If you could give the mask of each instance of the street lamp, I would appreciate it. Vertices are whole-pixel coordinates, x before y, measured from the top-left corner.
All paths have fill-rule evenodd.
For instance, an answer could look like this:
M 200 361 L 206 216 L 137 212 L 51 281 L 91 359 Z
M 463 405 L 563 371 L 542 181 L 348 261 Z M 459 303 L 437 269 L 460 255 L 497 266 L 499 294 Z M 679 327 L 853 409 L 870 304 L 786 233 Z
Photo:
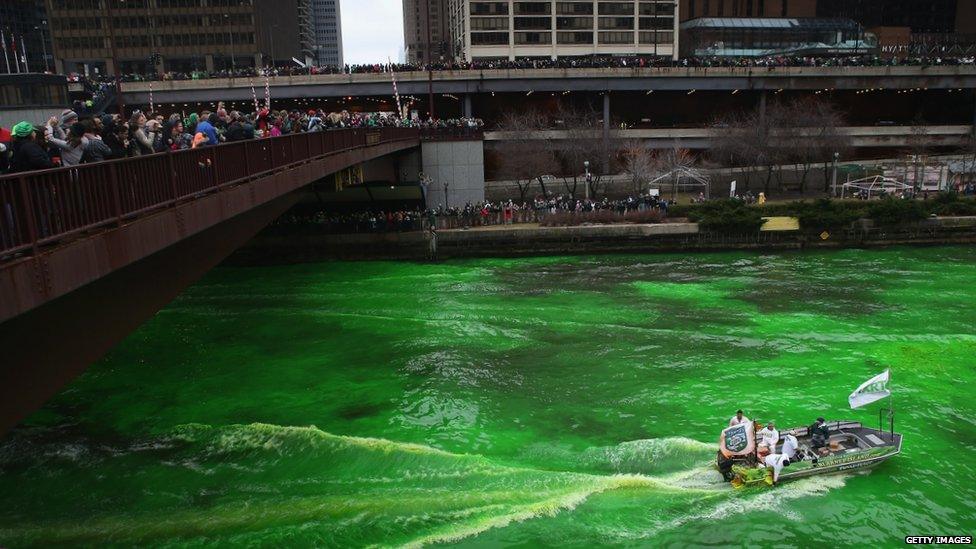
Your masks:
M 44 31 L 41 27 L 35 26 L 34 30 L 39 32 L 41 40 L 43 56 L 44 60 L 45 68 L 45 73 L 50 73 L 50 69 L 46 47 L 46 35 Z M 47 24 L 47 20 L 42 20 L 42 26 L 46 28 Z
M 833 155 L 832 183 L 832 192 L 836 195 L 837 171 L 837 163 L 840 156 L 838 152 L 834 152 Z
M 232 68 L 232 73 L 236 72 L 236 63 L 234 49 L 233 29 L 228 29 L 230 37 L 230 48 Z M 232 26 L 231 25 L 230 18 L 229 14 L 222 15 L 227 22 L 228 27 Z
M 275 59 L 274 34 L 279 25 L 273 24 L 268 28 L 268 33 L 270 45 L 271 57 L 270 62 L 270 66 L 273 70 L 276 66 Z
M 590 185 L 591 175 L 589 169 L 590 163 L 587 159 L 585 162 L 584 160 L 585 176 L 585 199 L 589 201 L 590 195 Z

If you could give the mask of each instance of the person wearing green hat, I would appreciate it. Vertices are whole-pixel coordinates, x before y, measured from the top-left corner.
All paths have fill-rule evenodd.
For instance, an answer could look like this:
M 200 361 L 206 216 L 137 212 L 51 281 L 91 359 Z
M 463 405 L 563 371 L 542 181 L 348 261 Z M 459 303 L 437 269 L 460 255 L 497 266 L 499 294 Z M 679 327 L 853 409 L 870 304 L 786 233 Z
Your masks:
M 15 173 L 50 168 L 54 168 L 53 164 L 39 143 L 38 130 L 29 122 L 24 121 L 17 124 L 12 128 L 13 139 L 11 143 L 10 172 Z

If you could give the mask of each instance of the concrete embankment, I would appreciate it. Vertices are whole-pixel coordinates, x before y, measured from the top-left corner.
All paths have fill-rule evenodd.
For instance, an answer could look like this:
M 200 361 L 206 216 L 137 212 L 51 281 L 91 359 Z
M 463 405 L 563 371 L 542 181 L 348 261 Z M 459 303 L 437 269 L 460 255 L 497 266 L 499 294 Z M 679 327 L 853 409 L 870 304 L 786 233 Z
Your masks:
M 696 223 L 683 223 L 579 226 L 575 227 L 542 227 L 535 225 L 516 225 L 440 231 L 437 236 L 436 257 L 442 259 L 473 257 L 505 257 L 610 253 L 640 253 L 739 250 L 796 250 L 814 248 L 876 247 L 899 245 L 976 244 L 976 217 L 948 217 L 928 219 L 918 223 L 881 227 L 865 222 L 844 230 L 796 231 L 764 231 L 750 235 L 733 235 L 701 231 Z M 427 259 L 431 257 L 430 237 L 426 232 L 337 234 L 317 234 L 305 230 L 298 234 L 261 234 L 227 260 L 232 264 L 274 264 L 339 259 Z

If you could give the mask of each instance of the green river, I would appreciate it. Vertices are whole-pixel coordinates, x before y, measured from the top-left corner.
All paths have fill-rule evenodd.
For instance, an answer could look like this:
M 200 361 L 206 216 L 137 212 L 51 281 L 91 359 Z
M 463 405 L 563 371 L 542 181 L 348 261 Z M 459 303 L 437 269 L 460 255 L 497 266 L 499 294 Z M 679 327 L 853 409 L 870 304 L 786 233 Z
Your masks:
M 905 535 L 975 535 L 976 515 L 976 246 L 773 254 L 637 255 L 455 261 L 443 263 L 359 262 L 217 269 L 172 303 L 0 442 L 0 546 L 103 545 L 202 546 L 598 546 L 901 546 Z M 897 430 L 906 435 L 902 454 L 870 471 L 794 481 L 774 488 L 731 489 L 711 467 L 719 432 L 739 406 L 752 418 L 775 419 L 780 427 L 809 424 L 817 415 L 876 424 L 878 404 L 850 411 L 846 397 L 858 384 L 887 368 L 891 368 Z

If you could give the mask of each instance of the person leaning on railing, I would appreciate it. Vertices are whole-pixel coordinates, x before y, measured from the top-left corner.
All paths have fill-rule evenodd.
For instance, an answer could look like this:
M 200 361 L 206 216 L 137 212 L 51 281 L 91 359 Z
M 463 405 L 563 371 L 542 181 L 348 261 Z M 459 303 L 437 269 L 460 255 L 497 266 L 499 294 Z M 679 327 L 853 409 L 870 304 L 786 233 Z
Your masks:
M 52 168 L 54 165 L 40 144 L 43 140 L 44 129 L 36 127 L 29 122 L 24 121 L 17 124 L 11 129 L 12 139 L 10 148 L 9 165 L 8 172 L 15 173 Z

